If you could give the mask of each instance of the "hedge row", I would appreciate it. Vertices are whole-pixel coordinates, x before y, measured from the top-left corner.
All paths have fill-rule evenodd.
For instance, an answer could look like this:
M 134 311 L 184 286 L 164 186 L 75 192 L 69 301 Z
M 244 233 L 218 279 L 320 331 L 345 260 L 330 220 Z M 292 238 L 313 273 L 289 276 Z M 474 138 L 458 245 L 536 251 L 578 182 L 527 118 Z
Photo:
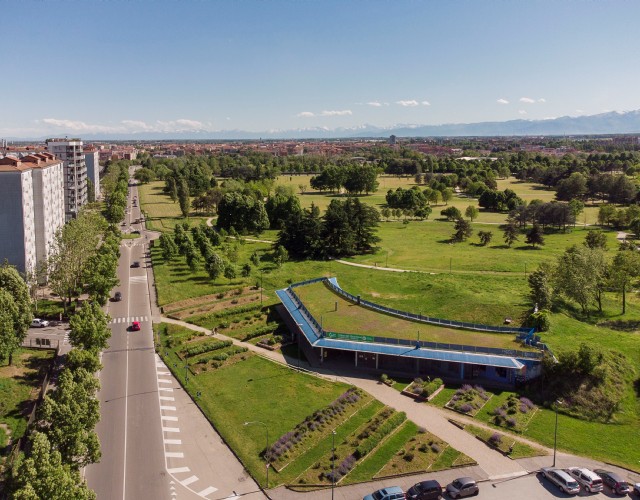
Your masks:
M 223 348 L 231 346 L 233 342 L 229 340 L 221 341 L 207 343 L 201 343 L 187 348 L 183 351 L 188 357 L 200 354 L 207 352 L 218 350 Z
M 254 303 L 236 307 L 228 308 L 218 311 L 193 317 L 188 320 L 189 323 L 195 323 L 196 321 L 200 322 L 205 321 L 212 319 L 216 319 L 244 313 L 253 311 L 261 309 L 264 306 L 258 303 Z
M 243 339 L 244 342 L 257 337 L 275 332 L 280 325 L 279 323 L 270 323 L 253 331 L 246 333 Z
M 355 454 L 357 458 L 361 458 L 368 454 L 372 450 L 389 434 L 399 425 L 406 420 L 406 415 L 403 411 L 395 413 L 385 422 L 372 434 L 361 442 L 356 449 Z
M 229 349 L 223 352 L 215 352 L 198 359 L 197 364 L 205 364 L 211 361 L 226 361 L 230 357 L 236 354 L 246 352 L 248 349 L 242 346 L 234 346 Z

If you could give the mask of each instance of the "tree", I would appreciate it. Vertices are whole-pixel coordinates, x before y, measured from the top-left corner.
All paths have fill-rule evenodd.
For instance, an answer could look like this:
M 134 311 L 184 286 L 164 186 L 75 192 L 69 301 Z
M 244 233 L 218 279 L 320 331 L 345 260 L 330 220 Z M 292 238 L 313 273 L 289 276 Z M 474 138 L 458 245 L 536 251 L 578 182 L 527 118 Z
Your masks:
M 617 253 L 614 258 L 611 267 L 611 285 L 620 292 L 622 297 L 622 314 L 626 314 L 626 293 L 631 290 L 631 286 L 634 279 L 640 276 L 640 254 L 634 250 L 622 250 Z
M 519 235 L 518 229 L 513 222 L 508 222 L 504 228 L 504 241 L 510 248 L 514 242 L 518 241 Z
M 473 231 L 470 222 L 460 217 L 456 222 L 454 226 L 455 231 L 451 238 L 452 242 L 460 242 L 464 241 L 472 235 Z
M 178 253 L 178 248 L 173 238 L 163 232 L 160 236 L 159 240 L 162 252 L 163 258 L 167 263 L 174 258 L 175 258 Z
M 259 233 L 269 228 L 269 219 L 263 202 L 250 195 L 245 195 L 239 192 L 235 191 L 233 192 L 227 192 L 223 197 L 218 206 L 218 219 L 216 224 L 216 228 L 228 230 L 233 227 L 240 233 Z
M 583 312 L 589 315 L 589 306 L 596 301 L 601 312 L 601 299 L 606 283 L 605 279 L 608 271 L 604 253 L 601 249 L 591 249 L 583 245 L 573 245 L 564 252 L 558 259 L 558 263 L 554 274 L 553 285 L 556 290 L 567 298 L 573 300 L 579 304 Z
M 150 169 L 146 168 L 139 168 L 134 174 L 134 178 L 141 183 L 144 184 L 148 183 L 156 179 L 156 175 L 154 171 Z
M 568 204 L 571 215 L 574 221 L 574 228 L 578 217 L 584 210 L 585 206 L 583 202 L 577 199 L 571 199 Z
M 606 251 L 607 249 L 607 237 L 605 233 L 601 231 L 597 230 L 588 230 L 587 234 L 585 238 L 584 245 L 592 249 L 599 248 Z
M 526 243 L 531 244 L 534 248 L 538 245 L 544 245 L 544 241 L 543 230 L 538 224 L 534 224 L 531 229 L 528 230 L 526 234 Z
M 72 469 L 76 470 L 99 460 L 101 454 L 98 438 L 94 429 L 100 417 L 99 403 L 95 396 L 99 385 L 97 379 L 85 369 L 81 368 L 74 371 L 67 369 L 63 370 L 58 379 L 56 389 L 50 394 L 46 395 L 42 404 L 38 409 L 35 424 L 37 430 L 46 434 L 52 446 L 60 452 L 63 462 L 69 465 Z
M 447 220 L 451 221 L 458 220 L 462 218 L 462 215 L 460 211 L 457 207 L 452 206 L 445 209 L 441 211 L 441 215 L 445 217 L 446 217 Z
M 98 355 L 93 351 L 77 348 L 73 348 L 67 355 L 65 361 L 65 367 L 74 372 L 80 368 L 84 369 L 89 373 L 94 373 L 102 368 Z
M 35 432 L 31 436 L 31 451 L 27 457 L 18 462 L 13 472 L 13 491 L 10 497 L 17 500 L 36 500 L 40 499 L 57 500 L 92 500 L 96 498 L 95 492 L 91 491 L 81 477 L 79 472 L 71 468 L 63 462 L 61 453 L 51 444 L 45 433 Z
M 95 352 L 99 352 L 107 347 L 111 332 L 108 326 L 109 317 L 102 310 L 97 302 L 85 302 L 82 307 L 70 318 L 70 328 L 69 339 L 74 346 Z
M 494 234 L 490 231 L 479 231 L 478 234 L 480 241 L 481 245 L 484 246 L 488 245 L 491 241 Z
M 176 180 L 174 176 L 171 176 L 167 178 L 168 188 L 168 190 L 170 198 L 174 203 L 178 201 L 178 186 Z
M 452 188 L 447 187 L 441 191 L 441 195 L 442 199 L 445 203 L 446 206 L 451 199 L 452 199 L 454 192 Z
M 211 280 L 215 280 L 223 274 L 225 270 L 225 262 L 219 254 L 214 252 L 209 259 L 205 261 L 205 269 Z
M 242 266 L 241 275 L 242 277 L 247 278 L 249 277 L 251 273 L 252 267 L 250 263 L 246 263 Z
M 479 209 L 472 205 L 470 205 L 466 208 L 465 212 L 465 216 L 471 220 L 472 222 L 479 214 Z
M 541 264 L 538 269 L 529 274 L 528 279 L 531 301 L 540 309 L 551 309 L 552 303 L 552 293 L 551 280 L 553 272 L 550 266 L 546 264 Z
M 270 197 L 265 204 L 265 209 L 272 229 L 280 229 L 288 217 L 295 212 L 301 212 L 301 207 L 298 199 L 295 195 L 287 196 L 277 194 L 277 195 Z
M 284 262 L 288 261 L 289 257 L 288 253 L 285 247 L 281 246 L 282 245 L 277 245 L 274 252 L 273 258 L 274 262 L 279 269 Z
M 633 235 L 635 239 L 640 239 L 640 218 L 636 218 L 631 221 L 629 225 L 629 229 L 633 232 Z
M 14 351 L 18 348 L 24 339 L 33 317 L 31 310 L 31 302 L 27 285 L 16 269 L 5 262 L 0 268 L 0 360 L 8 359 L 12 365 Z
M 556 195 L 557 199 L 563 201 L 569 201 L 573 199 L 583 199 L 588 192 L 587 183 L 587 179 L 581 172 L 574 172 L 567 178 L 562 180 L 557 184 L 556 189 L 557 190 Z
M 181 179 L 178 185 L 178 200 L 180 207 L 182 215 L 185 219 L 189 216 L 190 206 L 190 193 L 188 184 L 185 179 Z

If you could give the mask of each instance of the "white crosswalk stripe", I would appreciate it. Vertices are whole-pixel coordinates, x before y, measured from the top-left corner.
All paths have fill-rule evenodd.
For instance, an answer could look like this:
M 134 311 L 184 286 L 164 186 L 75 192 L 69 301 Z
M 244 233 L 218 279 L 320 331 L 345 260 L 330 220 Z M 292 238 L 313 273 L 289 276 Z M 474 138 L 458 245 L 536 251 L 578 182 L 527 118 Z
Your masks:
M 110 324 L 117 324 L 130 323 L 134 321 L 136 321 L 140 322 L 140 323 L 149 321 L 149 317 L 147 316 L 132 316 L 128 317 L 120 317 L 112 318 L 110 322 Z
M 147 278 L 146 273 L 145 275 L 133 276 L 130 278 L 130 282 L 133 284 L 145 283 L 147 282 Z

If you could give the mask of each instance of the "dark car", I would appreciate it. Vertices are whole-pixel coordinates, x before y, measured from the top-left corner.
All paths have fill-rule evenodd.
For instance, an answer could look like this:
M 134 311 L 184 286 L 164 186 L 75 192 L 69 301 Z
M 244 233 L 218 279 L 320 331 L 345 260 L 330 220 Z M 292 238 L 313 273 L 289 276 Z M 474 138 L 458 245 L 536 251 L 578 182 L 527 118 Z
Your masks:
M 138 261 L 134 261 L 131 265 L 132 268 L 139 268 L 140 266 L 140 262 Z
M 436 500 L 442 498 L 442 488 L 438 481 L 434 480 L 428 480 L 417 483 L 408 490 L 406 494 L 406 498 L 412 500 Z
M 456 479 L 451 483 L 447 485 L 446 490 L 447 493 L 450 498 L 458 499 L 459 498 L 478 495 L 479 489 L 477 484 L 475 480 L 469 477 L 462 477 L 457 479 Z
M 595 469 L 594 472 L 601 477 L 605 485 L 607 485 L 615 494 L 622 495 L 626 495 L 632 491 L 630 484 L 626 481 L 617 473 L 600 469 Z
M 122 295 L 119 291 L 114 294 L 114 301 L 121 301 L 122 299 Z

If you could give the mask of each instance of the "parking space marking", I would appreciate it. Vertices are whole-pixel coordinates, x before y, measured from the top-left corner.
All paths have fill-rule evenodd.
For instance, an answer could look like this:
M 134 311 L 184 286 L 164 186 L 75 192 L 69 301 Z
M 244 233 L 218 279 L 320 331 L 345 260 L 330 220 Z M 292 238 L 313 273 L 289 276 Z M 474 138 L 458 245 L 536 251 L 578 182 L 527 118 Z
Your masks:
M 211 486 L 197 493 L 200 496 L 205 497 L 210 494 L 218 490 L 217 489 L 217 488 Z
M 180 429 L 176 427 L 164 427 L 162 428 L 163 432 L 174 433 L 180 433 Z
M 182 441 L 178 439 L 164 439 L 164 443 L 167 444 L 178 445 L 182 444 Z
M 176 407 L 174 406 L 161 406 L 160 408 L 161 410 L 172 411 L 176 411 Z
M 178 417 L 172 416 L 163 416 L 165 415 L 161 416 L 161 420 L 170 421 L 178 421 Z
M 169 458 L 184 458 L 184 454 L 181 452 L 166 452 L 165 450 L 165 456 Z
M 192 483 L 198 481 L 198 477 L 194 475 L 192 475 L 186 479 L 179 482 L 184 486 L 187 486 Z

